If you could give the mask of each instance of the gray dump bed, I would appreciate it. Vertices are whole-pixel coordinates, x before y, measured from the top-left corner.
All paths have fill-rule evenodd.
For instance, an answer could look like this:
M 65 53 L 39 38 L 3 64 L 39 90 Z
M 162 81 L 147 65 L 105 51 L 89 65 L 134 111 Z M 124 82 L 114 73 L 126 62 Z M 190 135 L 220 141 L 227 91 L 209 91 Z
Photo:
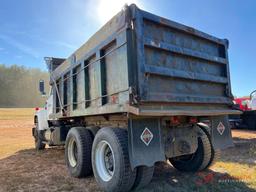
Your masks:
M 232 100 L 228 56 L 228 41 L 214 37 L 194 29 L 138 9 L 135 5 L 131 5 L 116 15 L 72 55 L 54 70 L 52 74 L 57 84 L 61 101 L 57 99 L 57 91 L 53 88 L 55 109 L 55 117 L 70 116 L 81 116 L 127 112 L 139 115 L 161 116 L 180 115 L 198 116 L 232 114 L 238 112 L 231 110 Z M 65 107 L 62 114 L 61 106 Z

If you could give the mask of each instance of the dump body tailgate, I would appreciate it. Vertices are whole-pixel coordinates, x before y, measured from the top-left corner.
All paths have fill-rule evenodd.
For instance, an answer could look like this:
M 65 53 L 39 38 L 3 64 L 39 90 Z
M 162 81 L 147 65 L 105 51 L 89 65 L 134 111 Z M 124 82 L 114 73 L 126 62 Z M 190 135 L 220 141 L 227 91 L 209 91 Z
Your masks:
M 228 50 L 228 40 L 224 39 L 220 39 L 186 26 L 163 18 L 141 10 L 136 10 L 134 14 L 135 31 L 136 35 L 137 57 L 138 91 L 141 106 L 154 110 L 156 106 L 163 108 L 168 111 L 168 107 L 177 110 L 181 109 L 194 110 L 216 110 L 216 112 L 220 110 L 226 110 L 225 114 L 229 112 L 233 97 L 231 93 L 229 66 L 227 48 Z

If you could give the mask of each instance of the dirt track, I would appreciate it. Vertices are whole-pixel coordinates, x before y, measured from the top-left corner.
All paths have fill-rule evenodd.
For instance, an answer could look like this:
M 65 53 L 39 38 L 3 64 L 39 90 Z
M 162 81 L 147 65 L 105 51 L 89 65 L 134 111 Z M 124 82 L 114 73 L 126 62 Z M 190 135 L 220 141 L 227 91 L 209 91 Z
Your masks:
M 33 140 L 31 134 L 31 128 L 33 124 L 32 119 L 32 110 L 18 110 L 8 111 L 0 109 L 0 191 L 64 191 L 100 191 L 93 177 L 94 176 L 84 179 L 77 179 L 69 176 L 66 169 L 64 159 L 64 148 L 51 148 L 41 152 L 36 152 L 33 148 Z M 185 191 L 183 192 L 193 191 L 256 191 L 256 132 L 233 131 L 233 135 L 235 142 L 235 147 L 224 151 L 220 161 L 215 164 L 210 171 L 193 174 L 181 173 L 177 171 L 169 165 L 165 163 L 157 164 L 153 180 L 146 188 L 140 191 Z M 8 114 L 8 118 L 3 114 Z

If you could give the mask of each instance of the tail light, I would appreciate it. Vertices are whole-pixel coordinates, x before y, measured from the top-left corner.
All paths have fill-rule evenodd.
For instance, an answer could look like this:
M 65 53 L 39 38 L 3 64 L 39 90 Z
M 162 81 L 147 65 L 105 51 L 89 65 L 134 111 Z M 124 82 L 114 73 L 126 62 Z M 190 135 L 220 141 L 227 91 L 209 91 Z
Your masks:
M 198 123 L 198 121 L 197 117 L 193 117 L 179 116 L 173 116 L 171 117 L 170 118 L 170 123 L 173 125 L 184 124 L 191 123 L 189 124 L 194 124 Z
M 179 118 L 176 116 L 175 116 L 171 117 L 170 121 L 171 119 L 171 124 L 176 125 L 180 123 Z
M 199 120 L 195 117 L 190 117 L 189 122 L 193 124 L 197 123 L 198 121 Z

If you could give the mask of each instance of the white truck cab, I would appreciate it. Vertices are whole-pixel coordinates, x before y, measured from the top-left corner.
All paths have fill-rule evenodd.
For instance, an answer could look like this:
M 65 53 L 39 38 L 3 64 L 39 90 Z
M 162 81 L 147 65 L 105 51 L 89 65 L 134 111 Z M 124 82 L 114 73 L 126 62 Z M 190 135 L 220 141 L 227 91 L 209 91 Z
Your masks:
M 64 144 L 63 142 L 63 138 L 59 138 L 64 135 L 60 135 L 60 133 L 59 128 L 53 129 L 52 125 L 54 125 L 52 123 L 55 119 L 52 118 L 51 114 L 53 114 L 54 110 L 54 104 L 53 99 L 54 101 L 53 92 L 53 86 L 56 86 L 56 84 L 50 84 L 50 90 L 47 96 L 45 89 L 44 80 L 40 80 L 39 83 L 39 91 L 43 97 L 47 97 L 45 104 L 42 108 L 37 108 L 34 117 L 34 128 L 32 128 L 32 133 L 35 139 L 35 146 L 37 150 L 44 149 L 46 144 L 50 145 L 59 145 Z M 51 76 L 51 72 L 61 64 L 65 59 L 59 58 L 45 57 L 47 58 L 44 58 L 48 67 Z M 61 143 L 60 139 L 62 139 Z
M 51 88 L 49 93 L 48 98 L 46 101 L 45 106 L 43 108 L 39 108 L 35 113 L 35 123 L 37 122 L 38 126 L 37 124 L 39 130 L 44 130 L 49 128 L 48 120 L 50 120 L 50 114 L 54 113 L 53 112 L 53 99 L 52 88 Z M 42 95 L 43 95 L 43 91 L 40 91 Z M 44 81 L 40 81 L 41 84 Z

